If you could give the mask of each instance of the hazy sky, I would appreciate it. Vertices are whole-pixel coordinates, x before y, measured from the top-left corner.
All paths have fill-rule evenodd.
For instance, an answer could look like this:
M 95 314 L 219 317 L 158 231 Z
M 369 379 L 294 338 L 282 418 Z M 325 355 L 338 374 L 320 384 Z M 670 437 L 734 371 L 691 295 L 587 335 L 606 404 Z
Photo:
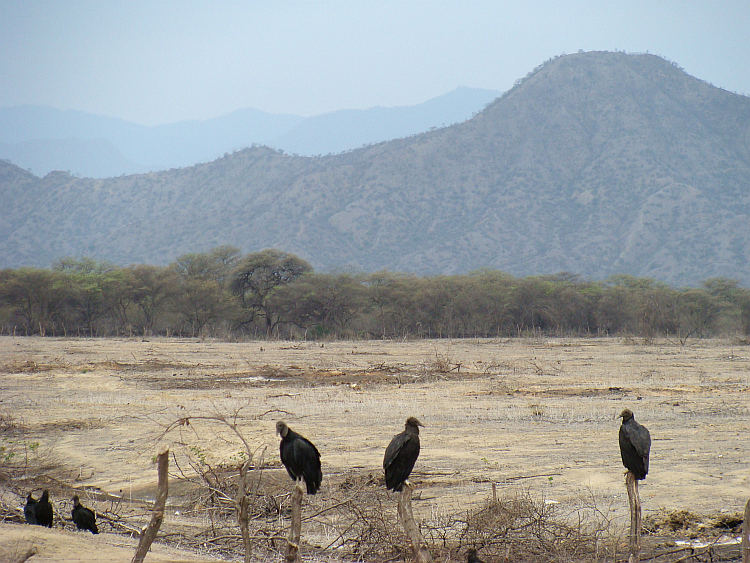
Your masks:
M 540 63 L 556 55 L 584 50 L 621 50 L 659 54 L 679 64 L 689 73 L 731 91 L 750 95 L 750 0 L 673 0 L 461 1 L 375 0 L 313 1 L 277 0 L 266 1 L 0 0 L 0 106 L 36 104 L 114 116 L 150 125 L 188 119 L 207 119 L 249 106 L 275 113 L 313 115 L 339 109 L 416 104 L 462 86 L 506 90 Z

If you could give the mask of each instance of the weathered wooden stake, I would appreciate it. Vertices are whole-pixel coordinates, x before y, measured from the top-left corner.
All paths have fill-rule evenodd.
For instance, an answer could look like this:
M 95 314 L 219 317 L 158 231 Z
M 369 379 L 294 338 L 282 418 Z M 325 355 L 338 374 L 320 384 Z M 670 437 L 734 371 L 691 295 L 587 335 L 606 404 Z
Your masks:
M 251 563 L 252 545 L 249 532 L 249 500 L 247 496 L 247 475 L 249 466 L 252 460 L 248 459 L 243 464 L 240 470 L 239 488 L 236 502 L 238 514 L 238 521 L 240 526 L 244 549 L 244 563 Z
M 628 563 L 639 563 L 640 558 L 641 519 L 641 505 L 638 490 L 638 482 L 633 473 L 629 471 L 626 474 L 626 486 L 628 494 L 631 522 L 629 540 L 629 554 Z
M 136 552 L 131 563 L 143 563 L 152 543 L 156 536 L 164 518 L 164 513 L 166 502 L 168 495 L 168 471 L 169 449 L 157 455 L 158 473 L 158 486 L 156 500 L 152 512 L 152 516 L 149 525 L 142 530 Z
M 750 500 L 748 500 L 745 507 L 742 529 L 741 551 L 742 553 L 742 563 L 750 563 Z
M 432 563 L 433 559 L 429 551 L 427 543 L 421 533 L 413 515 L 411 502 L 413 490 L 409 482 L 404 482 L 398 504 L 398 514 L 406 534 L 412 545 L 417 563 Z
M 301 509 L 303 493 L 301 482 L 298 479 L 291 497 L 291 506 L 292 510 L 290 531 L 287 546 L 286 555 L 285 559 L 286 563 L 301 563 L 301 558 L 299 554 L 299 549 L 301 533 Z

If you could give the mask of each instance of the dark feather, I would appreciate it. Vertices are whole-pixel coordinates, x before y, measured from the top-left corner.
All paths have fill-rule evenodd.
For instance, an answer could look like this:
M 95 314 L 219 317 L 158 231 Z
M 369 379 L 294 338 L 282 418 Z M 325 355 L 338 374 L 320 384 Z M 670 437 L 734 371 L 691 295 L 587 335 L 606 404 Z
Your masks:
M 99 533 L 96 523 L 96 513 L 80 504 L 79 496 L 75 495 L 72 500 L 74 506 L 72 510 L 72 520 L 76 525 L 78 530 L 88 530 L 95 534 Z
M 320 454 L 314 444 L 299 434 L 290 429 L 283 421 L 278 421 L 276 427 L 282 438 L 280 445 L 280 458 L 292 480 L 304 479 L 308 495 L 315 495 L 321 485 L 322 477 Z
M 403 483 L 409 478 L 420 452 L 419 426 L 423 426 L 416 418 L 411 417 L 406 421 L 405 430 L 393 437 L 386 450 L 383 463 L 387 490 L 401 491 Z
M 649 469 L 649 463 L 651 440 L 649 431 L 634 419 L 632 411 L 625 409 L 620 416 L 623 420 L 619 432 L 619 443 L 623 465 L 639 480 L 645 479 Z
M 36 514 L 37 524 L 51 528 L 53 523 L 53 509 L 51 504 L 49 501 L 49 494 L 48 490 L 44 490 L 42 495 L 36 505 Z
M 33 498 L 30 492 L 27 497 L 27 502 L 24 508 L 24 513 L 25 519 L 28 524 L 36 525 L 38 522 L 36 516 L 36 506 L 38 501 Z

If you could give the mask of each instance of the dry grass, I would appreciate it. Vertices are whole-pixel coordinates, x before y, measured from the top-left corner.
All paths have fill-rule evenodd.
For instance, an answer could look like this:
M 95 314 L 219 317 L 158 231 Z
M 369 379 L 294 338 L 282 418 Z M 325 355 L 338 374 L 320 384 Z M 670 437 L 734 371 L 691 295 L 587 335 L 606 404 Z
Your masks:
M 395 500 L 378 485 L 384 447 L 410 414 L 425 422 L 422 453 L 412 478 L 417 487 L 414 510 L 438 556 L 454 561 L 474 544 L 485 561 L 542 557 L 539 553 L 566 553 L 577 560 L 612 558 L 628 513 L 616 439 L 619 411 L 629 405 L 654 436 L 652 471 L 641 489 L 645 519 L 661 511 L 689 510 L 707 523 L 706 515 L 739 511 L 750 490 L 746 467 L 746 437 L 750 431 L 750 352 L 733 341 L 703 341 L 688 347 L 665 341 L 643 342 L 612 339 L 424 341 L 411 342 L 239 343 L 185 340 L 76 340 L 0 337 L 0 435 L 16 445 L 39 443 L 38 451 L 53 453 L 57 463 L 19 481 L 22 475 L 11 475 L 19 501 L 25 489 L 46 486 L 65 513 L 71 489 L 90 491 L 93 507 L 105 512 L 109 497 L 125 500 L 115 517 L 136 529 L 147 517 L 146 506 L 156 484 L 151 455 L 166 444 L 175 452 L 174 483 L 162 541 L 190 545 L 204 553 L 233 554 L 241 543 L 231 500 L 236 491 L 237 455 L 246 448 L 231 431 L 197 421 L 179 435 L 163 436 L 163 426 L 181 417 L 240 412 L 238 423 L 249 444 L 267 454 L 256 470 L 255 531 L 259 559 L 277 553 L 286 529 L 290 482 L 278 464 L 274 423 L 279 417 L 315 442 L 323 455 L 325 481 L 320 494 L 306 500 L 303 527 L 307 558 L 313 553 L 371 561 L 398 556 L 408 550 L 396 520 Z M 498 484 L 500 505 L 491 502 L 491 483 Z M 718 529 L 706 527 L 695 533 L 713 535 Z M 680 527 L 672 536 L 694 533 Z M 523 525 L 539 518 L 544 526 Z M 482 533 L 482 520 L 491 528 Z

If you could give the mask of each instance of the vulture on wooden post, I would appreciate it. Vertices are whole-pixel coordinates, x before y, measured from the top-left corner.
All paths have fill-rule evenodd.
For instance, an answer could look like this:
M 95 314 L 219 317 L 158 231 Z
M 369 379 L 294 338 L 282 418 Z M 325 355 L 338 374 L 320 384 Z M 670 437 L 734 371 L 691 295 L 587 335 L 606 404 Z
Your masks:
M 419 427 L 423 425 L 414 417 L 409 417 L 406 422 L 404 431 L 394 436 L 386 450 L 383 463 L 387 490 L 400 491 L 410 475 L 420 452 Z
M 619 443 L 623 465 L 633 474 L 637 480 L 642 480 L 646 477 L 649 467 L 649 460 L 651 440 L 649 431 L 635 420 L 632 411 L 626 407 L 618 418 L 622 418 L 622 423 L 619 432 Z
M 280 453 L 281 460 L 291 478 L 296 481 L 304 478 L 308 494 L 314 495 L 320 487 L 322 480 L 320 454 L 314 445 L 308 440 L 288 427 L 285 422 L 279 420 L 276 424 L 276 432 L 281 436 Z

